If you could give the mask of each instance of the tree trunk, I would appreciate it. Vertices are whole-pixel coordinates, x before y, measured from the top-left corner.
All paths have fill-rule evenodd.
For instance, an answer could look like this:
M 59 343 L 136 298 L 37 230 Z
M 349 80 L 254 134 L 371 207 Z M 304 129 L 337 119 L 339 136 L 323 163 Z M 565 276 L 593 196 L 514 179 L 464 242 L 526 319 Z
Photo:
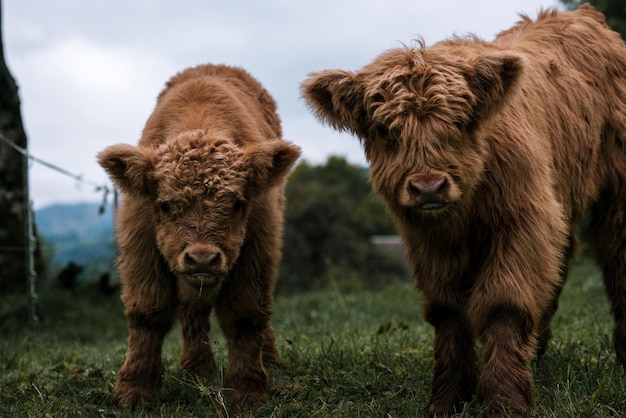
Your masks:
M 26 291 L 28 283 L 29 239 L 27 235 L 28 227 L 28 215 L 29 199 L 27 185 L 28 178 L 27 173 L 28 163 L 25 157 L 3 141 L 0 141 L 0 295 L 10 291 Z M 0 3 L 0 135 L 22 148 L 27 149 L 27 140 L 22 121 L 20 109 L 20 103 L 17 86 L 5 62 L 2 35 L 2 9 Z

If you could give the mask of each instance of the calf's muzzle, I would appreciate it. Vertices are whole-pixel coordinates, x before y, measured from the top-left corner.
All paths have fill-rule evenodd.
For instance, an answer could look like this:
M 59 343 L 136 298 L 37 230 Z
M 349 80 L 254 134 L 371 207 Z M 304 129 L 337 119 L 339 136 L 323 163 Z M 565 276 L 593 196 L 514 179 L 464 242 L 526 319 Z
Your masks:
M 186 275 L 199 276 L 213 276 L 225 273 L 226 267 L 226 261 L 223 252 L 217 247 L 211 244 L 192 244 L 185 249 L 180 256 L 180 272 Z
M 426 211 L 436 210 L 444 208 L 447 204 L 447 197 L 450 186 L 448 179 L 444 176 L 423 176 L 421 177 L 412 177 L 406 180 L 406 185 L 407 193 L 413 204 L 421 210 Z

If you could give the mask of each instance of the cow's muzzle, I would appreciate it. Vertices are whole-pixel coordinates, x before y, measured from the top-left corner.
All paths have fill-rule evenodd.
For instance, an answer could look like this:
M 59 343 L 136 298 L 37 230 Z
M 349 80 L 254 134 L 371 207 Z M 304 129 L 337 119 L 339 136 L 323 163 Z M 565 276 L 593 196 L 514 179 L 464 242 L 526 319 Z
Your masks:
M 200 243 L 202 244 L 193 244 L 189 246 L 180 254 L 178 262 L 179 268 L 179 274 L 192 283 L 200 283 L 217 284 L 226 273 L 226 260 L 223 252 L 216 245 Z
M 405 185 L 405 195 L 408 203 L 422 211 L 437 211 L 445 208 L 448 204 L 450 186 L 450 182 L 446 176 L 434 175 L 429 175 L 425 176 L 418 176 L 407 178 Z

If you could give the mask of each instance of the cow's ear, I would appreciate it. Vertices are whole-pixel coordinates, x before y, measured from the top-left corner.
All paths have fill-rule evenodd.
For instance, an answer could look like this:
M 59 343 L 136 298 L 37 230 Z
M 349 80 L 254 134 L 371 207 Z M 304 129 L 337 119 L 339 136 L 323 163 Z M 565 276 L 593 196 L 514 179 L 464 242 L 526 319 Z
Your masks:
M 472 68 L 465 74 L 469 87 L 477 100 L 474 106 L 473 119 L 476 121 L 483 121 L 494 115 L 506 104 L 507 100 L 517 92 L 524 69 L 523 58 L 517 55 L 509 53 L 499 53 L 478 58 L 473 64 Z
M 248 159 L 250 170 L 249 186 L 261 189 L 274 186 L 284 180 L 295 163 L 301 155 L 301 151 L 299 147 L 283 140 L 277 139 L 257 144 L 249 150 Z
M 363 100 L 364 94 L 363 87 L 354 73 L 340 70 L 327 70 L 321 72 L 311 73 L 308 79 L 301 83 L 301 94 L 319 120 L 328 124 L 339 131 L 350 131 L 358 135 L 362 132 L 360 125 L 363 119 L 364 107 Z
M 152 175 L 154 167 L 151 150 L 143 149 L 129 145 L 123 144 L 112 146 L 99 153 L 98 158 L 99 163 L 109 175 L 111 179 L 122 191 L 135 194 L 152 194 L 155 189 L 155 185 Z

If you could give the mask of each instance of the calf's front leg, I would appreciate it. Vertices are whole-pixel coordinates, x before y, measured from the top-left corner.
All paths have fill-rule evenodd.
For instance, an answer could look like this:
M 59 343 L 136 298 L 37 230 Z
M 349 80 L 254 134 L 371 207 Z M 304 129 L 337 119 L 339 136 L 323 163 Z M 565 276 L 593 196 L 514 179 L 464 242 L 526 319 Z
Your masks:
M 161 386 L 164 367 L 161 357 L 162 346 L 165 336 L 172 326 L 173 320 L 173 315 L 171 311 L 166 310 L 152 313 L 128 313 L 129 331 L 129 344 L 125 361 L 118 374 L 116 386 L 116 398 L 119 406 L 130 404 L 131 406 L 141 408 L 155 399 Z
M 469 402 L 474 393 L 478 376 L 476 365 L 477 361 L 473 340 L 469 326 L 463 316 L 453 309 L 440 306 L 430 306 L 426 312 L 426 318 L 435 328 L 435 364 L 432 387 L 432 393 L 428 408 L 428 416 L 438 416 L 442 414 L 449 414 L 460 411 L 464 402 Z
M 522 416 L 529 406 L 532 396 L 532 377 L 529 370 L 530 361 L 533 355 L 536 342 L 536 334 L 531 316 L 527 313 L 516 308 L 506 306 L 493 309 L 487 320 L 482 336 L 484 343 L 482 360 L 483 368 L 477 387 L 477 394 L 480 400 L 484 402 L 486 407 L 486 416 L 492 417 L 509 416 Z
M 209 316 L 212 309 L 210 305 L 194 304 L 181 304 L 179 311 L 179 316 L 181 323 L 183 342 L 183 348 L 180 363 L 181 369 L 186 370 L 197 375 L 205 377 L 209 375 L 216 367 L 216 362 L 210 346 L 210 325 Z
M 244 409 L 261 405 L 267 401 L 269 389 L 269 378 L 262 361 L 273 362 L 278 361 L 278 354 L 276 350 L 274 332 L 270 325 L 271 315 L 271 297 L 268 291 L 263 286 L 266 282 L 260 281 L 248 281 L 245 288 L 238 280 L 234 279 L 225 283 L 222 292 L 220 302 L 216 307 L 216 313 L 221 327 L 227 339 L 229 354 L 228 366 L 224 379 L 224 387 L 229 389 L 228 394 L 229 403 L 233 409 Z
M 235 409 L 243 409 L 264 404 L 267 400 L 269 389 L 269 377 L 264 367 L 262 358 L 266 340 L 265 336 L 266 326 L 263 321 L 259 319 L 257 315 L 232 316 L 228 315 L 220 315 L 220 321 L 228 342 L 229 355 L 228 366 L 224 380 L 224 387 L 230 389 L 228 396 L 231 407 Z

